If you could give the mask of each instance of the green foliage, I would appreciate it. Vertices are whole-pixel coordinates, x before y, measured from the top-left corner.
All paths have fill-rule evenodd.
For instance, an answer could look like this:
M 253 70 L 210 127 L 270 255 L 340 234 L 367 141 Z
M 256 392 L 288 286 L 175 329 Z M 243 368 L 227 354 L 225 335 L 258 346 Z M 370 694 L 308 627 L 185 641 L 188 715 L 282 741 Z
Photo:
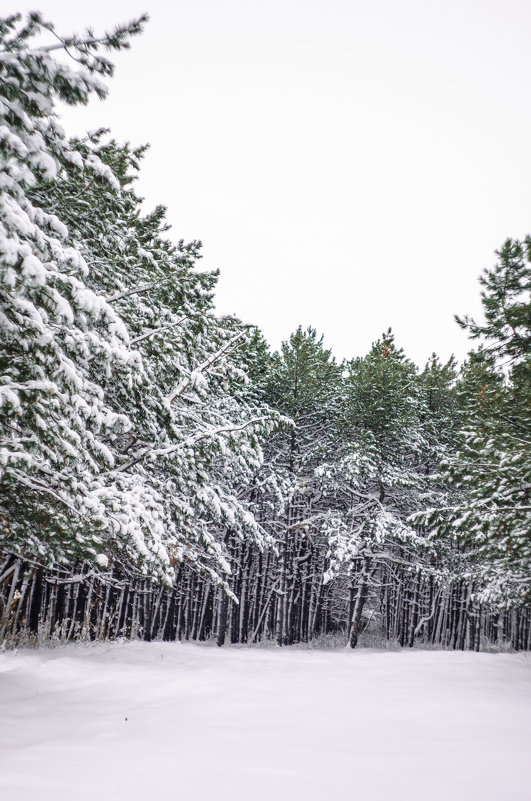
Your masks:
M 482 290 L 481 296 L 485 322 L 480 325 L 468 317 L 456 318 L 461 327 L 467 329 L 471 338 L 480 340 L 487 343 L 487 350 L 498 358 L 508 357 L 512 361 L 525 361 L 529 364 L 531 349 L 531 305 L 530 301 L 531 283 L 531 239 L 528 235 L 523 244 L 517 240 L 508 239 L 500 251 L 495 252 L 499 259 L 494 268 L 485 270 L 480 279 Z
M 362 570 L 366 586 L 377 569 L 428 572 L 442 582 L 472 577 L 480 598 L 512 605 L 528 601 L 531 575 L 531 270 L 531 240 L 506 242 L 498 254 L 498 263 L 481 277 L 484 323 L 466 317 L 457 321 L 479 345 L 458 374 L 453 358 L 444 364 L 434 355 L 421 373 L 397 346 L 389 329 L 364 356 L 339 365 L 314 328 L 299 327 L 274 355 L 259 331 L 230 316 L 218 318 L 213 310 L 217 274 L 198 270 L 201 242 L 171 241 L 163 205 L 146 214 L 134 189 L 145 148 L 116 143 L 105 129 L 68 141 L 56 117 L 57 101 L 76 104 L 107 95 L 101 78 L 112 76 L 113 66 L 104 53 L 122 50 L 143 27 L 145 16 L 98 38 L 92 31 L 63 38 L 36 12 L 22 22 L 18 14 L 0 20 L 0 543 L 12 552 L 54 563 L 86 558 L 99 568 L 118 563 L 124 571 L 172 581 L 175 564 L 185 561 L 224 587 L 230 570 L 227 541 L 248 540 L 258 549 L 277 543 L 280 597 L 300 579 L 302 564 L 328 579 Z M 69 62 L 54 56 L 67 51 Z
M 3 170 L 0 198 L 1 363 L 0 415 L 3 546 L 51 562 L 86 557 L 102 568 L 118 561 L 122 569 L 172 581 L 174 564 L 186 560 L 218 582 L 230 570 L 222 544 L 226 528 L 261 547 L 267 538 L 239 494 L 262 464 L 258 436 L 270 429 L 275 417 L 246 386 L 238 351 L 248 335 L 238 319 L 216 317 L 212 308 L 216 274 L 197 272 L 200 244 L 168 241 L 163 207 L 145 215 L 132 188 L 144 149 L 118 145 L 102 130 L 70 143 L 55 120 L 55 99 L 84 103 L 91 93 L 106 94 L 98 75 L 112 75 L 112 66 L 100 54 L 101 49 L 120 49 L 141 27 L 142 20 L 103 37 L 57 37 L 52 27 L 33 14 L 26 28 L 17 28 L 17 17 L 4 21 L 0 53 L 0 103 Z M 54 59 L 52 53 L 63 48 L 79 62 L 75 71 Z M 47 32 L 54 37 L 52 46 L 31 46 L 31 37 Z
M 323 347 L 323 336 L 319 336 L 314 328 L 309 327 L 304 331 L 301 326 L 282 344 L 280 353 L 274 355 L 266 391 L 271 404 L 293 418 L 306 415 L 317 415 L 329 413 L 328 404 L 337 395 L 338 380 L 340 369 L 332 355 L 331 350 Z
M 382 458 L 385 452 L 391 452 L 403 439 L 405 433 L 414 429 L 417 418 L 419 397 L 416 385 L 416 369 L 413 363 L 407 360 L 402 350 L 396 347 L 393 334 L 390 329 L 382 338 L 374 343 L 368 355 L 351 361 L 347 367 L 348 373 L 344 385 L 344 407 L 343 418 L 346 437 L 350 433 L 354 438 L 363 437 L 366 432 L 382 451 Z
M 477 568 L 477 554 L 483 559 L 478 587 L 480 597 L 497 603 L 526 604 L 531 598 L 531 338 L 530 267 L 529 263 L 530 241 L 528 237 L 524 244 L 509 240 L 498 254 L 500 262 L 491 270 L 486 270 L 481 279 L 485 323 L 479 324 L 467 318 L 459 321 L 481 345 L 463 366 L 456 390 L 463 431 L 458 450 L 441 461 L 441 478 L 448 486 L 447 502 L 425 514 L 423 519 L 426 524 L 437 526 L 440 534 L 457 538 L 472 554 Z
M 455 447 L 461 423 L 456 386 L 457 382 L 456 360 L 452 357 L 443 365 L 434 353 L 418 377 L 418 386 L 423 405 L 421 416 L 422 429 L 427 442 L 434 453 L 434 462 L 447 448 Z

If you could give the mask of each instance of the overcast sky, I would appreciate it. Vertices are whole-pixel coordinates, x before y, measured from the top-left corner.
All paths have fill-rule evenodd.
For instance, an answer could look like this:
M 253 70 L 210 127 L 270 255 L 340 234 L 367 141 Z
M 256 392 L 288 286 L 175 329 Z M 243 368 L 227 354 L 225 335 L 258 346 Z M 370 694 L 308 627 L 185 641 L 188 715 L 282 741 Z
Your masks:
M 11 10 L 39 9 L 65 34 L 90 26 L 100 31 L 148 10 L 151 19 L 143 35 L 134 40 L 130 51 L 116 56 L 117 69 L 107 99 L 63 116 L 68 133 L 108 125 L 118 139 L 151 144 L 138 187 L 147 204 L 165 203 L 174 238 L 201 239 L 204 245 L 203 268 L 221 268 L 217 309 L 259 325 L 274 348 L 299 324 L 316 326 L 339 358 L 364 354 L 381 332 L 392 325 L 399 343 L 419 365 L 435 350 L 443 358 L 465 356 L 469 341 L 453 320 L 454 313 L 479 313 L 479 273 L 495 262 L 494 250 L 508 237 L 522 237 L 531 230 L 530 207 L 531 168 L 531 46 L 531 2 L 524 0 L 193 0 L 93 0 L 89 3 L 43 0 L 27 4 L 25 0 Z

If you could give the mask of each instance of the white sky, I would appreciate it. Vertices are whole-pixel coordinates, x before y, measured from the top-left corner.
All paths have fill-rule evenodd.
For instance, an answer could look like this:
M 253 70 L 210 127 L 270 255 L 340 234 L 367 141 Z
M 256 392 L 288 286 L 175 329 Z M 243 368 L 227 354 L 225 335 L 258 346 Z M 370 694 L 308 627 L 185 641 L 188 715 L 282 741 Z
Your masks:
M 274 348 L 299 324 L 316 326 L 338 357 L 361 356 L 389 325 L 408 355 L 421 365 L 434 349 L 444 359 L 453 352 L 462 359 L 469 341 L 453 321 L 453 313 L 479 313 L 479 273 L 495 262 L 494 252 L 508 236 L 522 237 L 530 230 L 531 54 L 531 3 L 527 0 L 176 0 L 94 0 L 86 4 L 60 0 L 22 1 L 13 10 L 39 9 L 65 34 L 91 26 L 100 32 L 148 10 L 151 22 L 129 51 L 115 56 L 117 70 L 108 99 L 63 116 L 68 133 L 108 125 L 117 139 L 152 144 L 137 188 L 149 205 L 166 204 L 174 238 L 201 239 L 204 244 L 203 268 L 221 267 L 217 309 L 259 325 Z

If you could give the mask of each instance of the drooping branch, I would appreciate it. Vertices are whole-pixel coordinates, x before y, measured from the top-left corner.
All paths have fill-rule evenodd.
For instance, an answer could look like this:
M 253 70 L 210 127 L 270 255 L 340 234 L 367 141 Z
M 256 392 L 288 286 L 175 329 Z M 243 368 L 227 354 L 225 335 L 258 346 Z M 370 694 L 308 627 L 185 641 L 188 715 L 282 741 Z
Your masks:
M 188 389 L 192 385 L 193 381 L 192 375 L 197 374 L 201 374 L 206 372 L 228 351 L 240 340 L 245 337 L 245 332 L 240 332 L 232 337 L 224 346 L 206 360 L 193 371 L 191 375 L 183 379 L 179 383 L 166 399 L 172 403 Z
M 114 473 L 124 472 L 143 460 L 146 456 L 150 455 L 154 457 L 159 456 L 167 456 L 181 449 L 195 445 L 203 439 L 214 437 L 221 434 L 229 434 L 244 430 L 250 426 L 258 423 L 267 422 L 267 418 L 258 417 L 251 419 L 240 425 L 230 425 L 212 429 L 205 430 L 194 434 L 182 441 L 166 448 L 159 448 L 155 445 L 151 445 L 146 448 L 134 456 L 130 461 L 116 469 L 108 472 L 109 474 Z
M 165 330 L 175 327 L 183 323 L 187 318 L 183 317 L 172 323 L 165 325 L 153 330 L 131 340 L 129 344 L 132 346 L 142 341 L 158 334 Z
M 147 284 L 142 285 L 120 293 L 115 294 L 106 298 L 107 303 L 113 303 L 130 296 L 142 294 L 161 284 L 171 280 L 172 276 L 165 276 L 165 277 Z

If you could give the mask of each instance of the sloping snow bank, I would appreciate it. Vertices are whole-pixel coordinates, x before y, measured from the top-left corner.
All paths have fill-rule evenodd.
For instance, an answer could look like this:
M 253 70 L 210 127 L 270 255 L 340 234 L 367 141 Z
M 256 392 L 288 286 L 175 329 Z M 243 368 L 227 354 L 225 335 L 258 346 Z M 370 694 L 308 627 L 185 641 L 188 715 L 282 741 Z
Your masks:
M 330 801 L 366 798 L 371 801 L 528 801 L 531 797 L 531 659 L 525 655 L 421 651 L 327 651 L 230 647 L 225 649 L 187 644 L 134 642 L 7 653 L 0 657 L 0 798 L 21 801 L 297 801 Z

